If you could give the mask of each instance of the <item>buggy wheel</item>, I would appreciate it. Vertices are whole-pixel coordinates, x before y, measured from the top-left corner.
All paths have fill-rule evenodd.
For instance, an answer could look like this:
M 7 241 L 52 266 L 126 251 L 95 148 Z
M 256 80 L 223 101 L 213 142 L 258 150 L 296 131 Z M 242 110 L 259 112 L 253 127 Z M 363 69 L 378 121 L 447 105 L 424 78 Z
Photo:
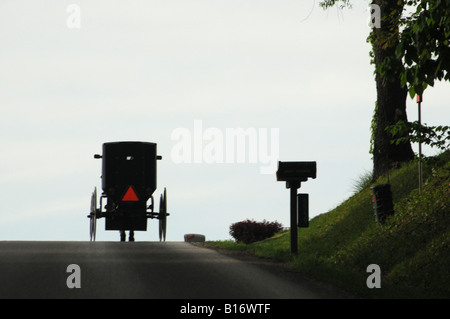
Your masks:
M 160 241 L 164 241 L 166 240 L 166 236 L 167 216 L 167 196 L 166 189 L 164 189 L 164 193 L 161 195 L 160 200 L 159 224 L 159 235 Z
M 96 208 L 97 204 L 97 192 L 95 187 L 93 194 L 92 192 L 92 195 L 91 199 L 90 216 L 89 214 L 90 220 L 90 241 L 95 241 L 96 233 L 96 224 L 97 218 L 96 214 L 97 210 Z

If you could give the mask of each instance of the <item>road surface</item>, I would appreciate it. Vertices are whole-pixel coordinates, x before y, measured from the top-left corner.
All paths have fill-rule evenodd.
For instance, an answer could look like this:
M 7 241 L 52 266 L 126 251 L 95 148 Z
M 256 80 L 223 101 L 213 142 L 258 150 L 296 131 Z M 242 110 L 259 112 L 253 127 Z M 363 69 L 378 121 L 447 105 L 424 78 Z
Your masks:
M 182 242 L 77 242 L 5 241 L 0 243 L 0 298 L 146 298 L 169 299 L 258 299 L 341 298 L 346 297 L 333 290 L 306 280 L 298 279 L 286 270 L 266 265 L 262 262 L 250 262 L 209 249 Z

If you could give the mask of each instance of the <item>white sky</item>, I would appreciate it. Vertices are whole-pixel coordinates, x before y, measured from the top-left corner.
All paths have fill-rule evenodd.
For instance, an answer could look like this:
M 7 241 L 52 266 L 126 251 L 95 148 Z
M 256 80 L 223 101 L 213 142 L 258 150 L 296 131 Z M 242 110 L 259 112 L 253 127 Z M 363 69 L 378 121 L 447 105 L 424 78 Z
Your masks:
M 317 6 L 319 1 L 232 0 L 52 1 L 3 0 L 0 4 L 0 150 L 0 240 L 89 240 L 89 198 L 95 186 L 100 194 L 101 161 L 93 159 L 93 154 L 100 153 L 103 142 L 132 140 L 156 142 L 163 160 L 158 162 L 158 187 L 155 198 L 167 187 L 169 212 L 167 240 L 183 240 L 184 233 L 202 233 L 208 240 L 229 239 L 229 224 L 246 219 L 277 221 L 289 227 L 289 190 L 272 175 L 260 174 L 260 163 L 208 164 L 176 164 L 171 157 L 171 150 L 177 144 L 170 136 L 179 127 L 194 132 L 194 120 L 201 120 L 203 129 L 214 128 L 225 134 L 227 128 L 278 128 L 280 160 L 317 161 L 317 179 L 304 183 L 299 191 L 310 193 L 310 218 L 329 211 L 352 194 L 352 186 L 359 175 L 373 168 L 369 152 L 370 126 L 376 93 L 373 71 L 369 58 L 367 1 L 355 2 L 352 10 L 339 11 L 335 8 L 325 12 Z M 448 125 L 450 92 L 448 83 L 440 83 L 424 92 L 423 123 Z M 72 2 L 81 8 L 81 29 L 70 29 L 65 22 L 70 14 L 65 10 Z M 150 220 L 148 231 L 136 233 L 136 240 L 158 240 L 158 221 Z M 98 223 L 97 240 L 119 240 L 118 232 L 105 232 L 102 218 Z M 408 99 L 409 120 L 417 119 L 417 104 Z

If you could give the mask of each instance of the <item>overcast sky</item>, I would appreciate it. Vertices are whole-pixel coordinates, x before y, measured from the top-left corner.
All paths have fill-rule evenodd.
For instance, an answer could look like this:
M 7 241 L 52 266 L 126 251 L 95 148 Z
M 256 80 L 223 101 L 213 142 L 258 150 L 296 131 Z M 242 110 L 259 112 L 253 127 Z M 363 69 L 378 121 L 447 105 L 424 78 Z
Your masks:
M 259 152 L 256 161 L 210 163 L 203 157 L 195 164 L 194 147 L 205 152 L 207 132 L 225 137 L 230 130 L 240 128 L 258 133 L 257 149 L 274 147 L 279 160 L 317 161 L 317 179 L 303 183 L 299 192 L 310 193 L 310 217 L 327 212 L 351 195 L 354 179 L 373 168 L 369 152 L 370 126 L 376 95 L 376 89 L 366 39 L 369 33 L 367 1 L 355 1 L 353 9 L 341 11 L 335 8 L 325 11 L 318 7 L 318 1 L 233 0 L 53 1 L 0 1 L 0 151 L 0 240 L 89 240 L 89 210 L 91 194 L 95 187 L 101 192 L 101 162 L 92 156 L 101 152 L 102 143 L 113 141 L 145 141 L 157 143 L 162 160 L 158 162 L 158 187 L 155 198 L 167 187 L 169 212 L 167 240 L 183 240 L 184 233 L 202 233 L 209 240 L 229 239 L 229 224 L 246 219 L 277 221 L 289 227 L 289 193 L 284 183 L 276 181 L 275 174 L 261 174 L 263 157 Z M 424 92 L 423 121 L 429 125 L 448 124 L 450 91 L 448 83 L 440 83 Z M 173 153 L 181 139 L 175 132 L 192 133 L 192 163 L 179 162 Z M 158 221 L 150 219 L 148 231 L 136 233 L 136 240 L 158 240 Z M 104 231 L 104 219 L 99 219 L 97 227 L 97 240 L 119 240 L 118 233 Z M 417 104 L 408 98 L 408 116 L 411 121 L 417 119 Z M 273 142 L 264 136 L 264 132 L 279 132 Z M 80 10 L 80 20 L 73 20 L 73 7 Z M 193 138 L 200 125 L 202 138 Z M 224 143 L 224 156 L 228 154 Z

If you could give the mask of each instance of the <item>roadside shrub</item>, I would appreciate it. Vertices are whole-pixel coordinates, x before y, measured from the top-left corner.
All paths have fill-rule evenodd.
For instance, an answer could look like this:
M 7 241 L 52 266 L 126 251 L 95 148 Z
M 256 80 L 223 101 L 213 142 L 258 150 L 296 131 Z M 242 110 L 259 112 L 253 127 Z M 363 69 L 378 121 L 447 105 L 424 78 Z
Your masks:
M 261 222 L 255 222 L 257 221 L 246 219 L 248 220 L 237 222 L 231 225 L 229 233 L 237 242 L 248 244 L 266 239 L 271 237 L 282 230 L 282 225 L 276 221 L 274 222 L 269 222 L 265 220 Z

